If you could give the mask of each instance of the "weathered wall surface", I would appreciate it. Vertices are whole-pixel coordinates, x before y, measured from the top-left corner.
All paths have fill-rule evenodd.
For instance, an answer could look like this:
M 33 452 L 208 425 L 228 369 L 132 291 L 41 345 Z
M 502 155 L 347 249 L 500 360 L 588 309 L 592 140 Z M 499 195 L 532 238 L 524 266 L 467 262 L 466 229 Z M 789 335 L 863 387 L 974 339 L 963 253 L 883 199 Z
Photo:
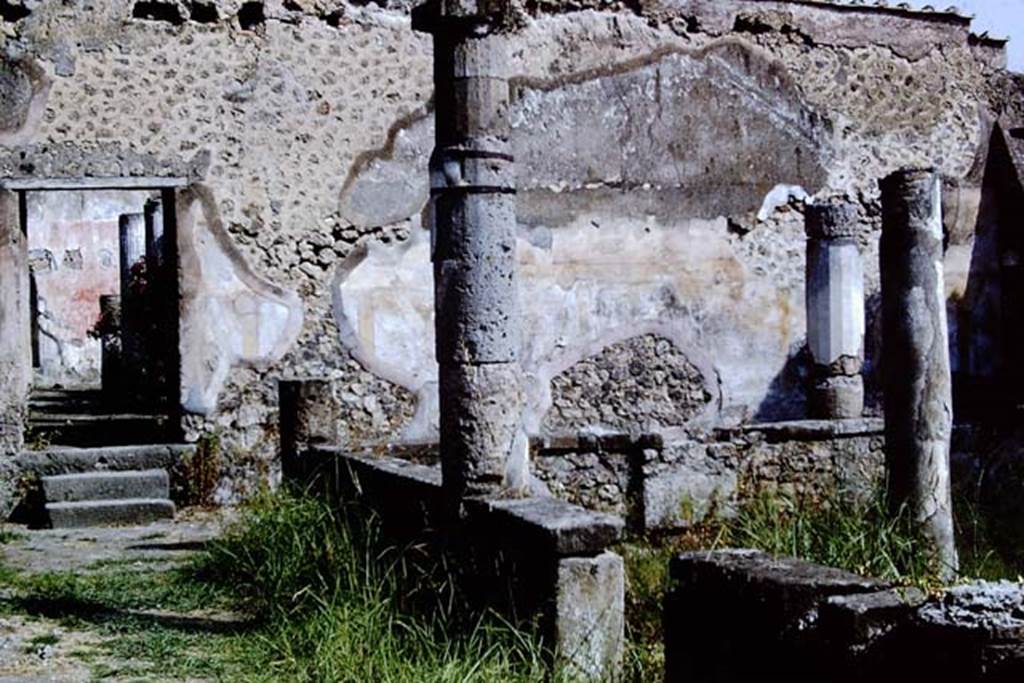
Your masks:
M 75 386 L 98 385 L 100 378 L 100 340 L 89 335 L 100 316 L 99 296 L 107 294 L 119 295 L 119 264 L 118 217 L 126 213 L 141 213 L 148 194 L 144 192 L 95 191 L 91 192 L 32 192 L 27 195 L 27 230 L 30 265 L 35 292 L 34 328 L 38 353 L 35 386 Z
M 810 3 L 678 0 L 619 11 L 567 11 L 559 4 L 526 20 L 513 48 L 515 148 L 519 173 L 520 255 L 527 330 L 523 335 L 533 431 L 673 423 L 684 417 L 728 422 L 802 415 L 803 215 L 789 200 L 806 194 L 846 194 L 863 206 L 862 244 L 869 265 L 876 261 L 877 178 L 901 165 L 931 163 L 973 188 L 988 142 L 988 125 L 1005 99 L 988 49 L 969 42 L 965 22 L 939 13 L 925 20 L 900 11 L 820 7 Z M 427 195 L 426 161 L 432 144 L 430 42 L 410 30 L 405 2 L 374 8 L 338 3 L 218 0 L 202 3 L 99 0 L 88 7 L 25 0 L 23 17 L 3 25 L 0 128 L 0 176 L 179 175 L 207 189 L 196 255 L 211 279 L 198 290 L 235 292 L 190 318 L 199 352 L 189 355 L 201 391 L 185 426 L 188 438 L 222 430 L 233 481 L 267 469 L 276 447 L 276 379 L 317 375 L 334 381 L 350 441 L 430 435 L 434 423 L 429 244 L 422 217 Z M 221 335 L 212 321 L 258 310 L 270 333 L 253 353 Z M 639 374 L 621 370 L 615 345 L 645 345 L 657 338 Z M 567 398 L 577 396 L 583 415 L 566 414 Z M 869 267 L 868 297 L 877 291 L 877 273 Z

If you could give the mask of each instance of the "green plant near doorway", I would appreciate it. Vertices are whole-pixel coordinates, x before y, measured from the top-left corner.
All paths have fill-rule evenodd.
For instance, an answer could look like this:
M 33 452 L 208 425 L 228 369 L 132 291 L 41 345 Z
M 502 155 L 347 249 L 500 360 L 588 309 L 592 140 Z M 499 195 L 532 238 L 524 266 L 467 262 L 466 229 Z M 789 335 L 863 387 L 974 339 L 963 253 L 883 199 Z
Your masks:
M 199 439 L 193 452 L 185 456 L 179 464 L 174 477 L 176 485 L 175 498 L 182 505 L 208 507 L 214 504 L 214 495 L 220 476 L 222 464 L 222 444 L 220 434 L 215 432 L 204 435 Z

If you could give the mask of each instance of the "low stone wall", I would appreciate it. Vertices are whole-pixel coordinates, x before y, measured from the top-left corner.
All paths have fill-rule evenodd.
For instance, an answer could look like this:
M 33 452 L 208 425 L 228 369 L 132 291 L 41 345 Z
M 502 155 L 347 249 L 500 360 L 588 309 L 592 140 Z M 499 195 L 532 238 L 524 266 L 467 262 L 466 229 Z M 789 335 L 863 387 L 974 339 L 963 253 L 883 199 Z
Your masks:
M 862 419 L 858 420 L 785 422 L 677 435 L 618 435 L 586 436 L 540 441 L 534 445 L 533 472 L 556 496 L 595 509 L 608 511 L 626 517 L 632 532 L 684 528 L 711 513 L 730 515 L 745 496 L 764 490 L 796 495 L 840 494 L 861 497 L 869 495 L 884 472 L 882 420 Z
M 929 599 L 917 589 L 894 588 L 879 581 L 790 558 L 775 558 L 751 549 L 685 553 L 673 559 L 670 571 L 672 583 L 665 607 L 666 681 L 817 681 L 911 680 L 1008 682 L 1024 680 L 1024 587 L 1008 583 L 982 583 L 953 587 L 943 597 Z
M 379 520 L 386 539 L 422 544 L 432 552 L 454 554 L 459 560 L 451 566 L 460 585 L 482 608 L 495 609 L 514 621 L 538 626 L 544 642 L 579 680 L 615 680 L 622 668 L 625 640 L 625 570 L 622 558 L 606 549 L 622 538 L 623 521 L 614 515 L 596 512 L 553 498 L 467 498 L 462 515 L 455 515 L 442 493 L 440 467 L 388 455 L 385 448 L 354 453 L 336 447 L 322 446 L 298 451 L 289 475 L 337 504 L 356 504 L 370 508 Z M 413 449 L 394 449 L 406 455 L 425 455 L 428 451 Z

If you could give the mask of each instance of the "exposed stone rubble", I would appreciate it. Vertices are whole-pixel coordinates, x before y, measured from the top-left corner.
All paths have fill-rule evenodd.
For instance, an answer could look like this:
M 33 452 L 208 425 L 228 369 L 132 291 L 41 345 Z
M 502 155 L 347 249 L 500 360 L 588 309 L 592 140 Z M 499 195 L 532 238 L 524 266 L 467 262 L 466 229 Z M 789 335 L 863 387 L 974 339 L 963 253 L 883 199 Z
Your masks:
M 661 427 L 682 426 L 702 413 L 713 398 L 712 388 L 705 386 L 705 377 L 670 340 L 653 335 L 643 335 L 609 346 L 599 354 L 580 361 L 551 380 L 551 406 L 541 427 L 548 433 L 562 434 L 594 428 L 620 431 L 633 430 L 647 431 Z

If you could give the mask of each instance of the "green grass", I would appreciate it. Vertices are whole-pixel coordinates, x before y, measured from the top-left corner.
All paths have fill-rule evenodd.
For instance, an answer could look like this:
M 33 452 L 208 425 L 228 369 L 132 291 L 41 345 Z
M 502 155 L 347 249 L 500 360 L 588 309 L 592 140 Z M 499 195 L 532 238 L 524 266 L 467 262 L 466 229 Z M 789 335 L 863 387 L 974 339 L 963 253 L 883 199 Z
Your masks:
M 445 565 L 430 561 L 419 547 L 395 548 L 383 544 L 374 532 L 374 523 L 350 526 L 319 501 L 282 495 L 264 496 L 247 507 L 240 521 L 220 540 L 185 565 L 160 572 L 132 561 L 95 563 L 87 572 L 3 572 L 10 594 L 0 600 L 0 612 L 51 618 L 68 629 L 88 630 L 100 636 L 101 646 L 79 649 L 74 656 L 90 665 L 95 677 L 228 680 L 233 681 L 434 681 L 438 682 L 562 680 L 560 675 L 549 678 L 544 649 L 537 640 L 494 615 L 473 613 L 455 588 Z M 235 611 L 240 618 L 227 622 L 210 617 L 210 609 Z
M 490 614 L 474 615 L 442 564 L 429 561 L 419 547 L 394 548 L 383 544 L 374 531 L 376 525 L 349 525 L 325 505 L 312 499 L 278 495 L 265 498 L 250 506 L 242 521 L 196 565 L 200 575 L 217 584 L 234 586 L 247 609 L 263 621 L 262 640 L 271 656 L 267 666 L 279 680 L 314 681 L 544 681 L 546 670 L 543 647 L 530 636 Z
M 687 550 L 730 548 L 756 548 L 777 556 L 791 556 L 890 581 L 895 584 L 935 591 L 944 584 L 913 524 L 905 514 L 892 519 L 880 497 L 859 503 L 834 497 L 798 499 L 765 493 L 746 500 L 732 518 L 711 517 L 683 533 L 671 536 L 619 545 L 626 564 L 627 581 L 626 612 L 630 646 L 630 663 L 634 671 L 655 672 L 663 665 L 661 610 L 668 579 L 669 562 L 674 555 Z M 1024 574 L 1024 567 L 997 550 L 994 528 L 978 509 L 961 498 L 956 503 L 957 538 L 961 568 L 961 579 L 1015 579 Z M 636 680 L 647 680 L 649 676 L 641 675 Z
M 9 530 L 0 528 L 0 545 L 2 545 L 22 540 L 25 538 L 24 534 Z

